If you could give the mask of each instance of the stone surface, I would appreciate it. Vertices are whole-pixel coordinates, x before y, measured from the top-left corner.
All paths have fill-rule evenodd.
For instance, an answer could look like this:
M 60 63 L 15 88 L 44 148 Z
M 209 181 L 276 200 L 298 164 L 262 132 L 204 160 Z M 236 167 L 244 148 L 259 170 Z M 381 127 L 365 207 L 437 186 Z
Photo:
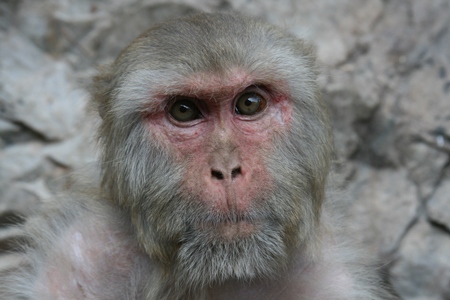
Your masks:
M 1 202 L 0 205 L 0 217 L 4 223 L 9 223 L 9 219 L 13 218 L 16 216 L 21 217 L 25 217 L 30 216 L 38 211 L 38 209 L 45 198 L 46 197 L 39 197 L 44 193 L 35 192 L 30 183 L 18 182 L 14 182 L 9 185 L 3 187 L 0 193 Z M 48 192 L 46 196 L 47 198 L 51 195 Z M 41 188 L 46 189 L 46 186 Z
M 407 168 L 409 172 L 409 177 L 418 187 L 420 197 L 424 200 L 428 199 L 435 189 L 438 182 L 441 178 L 443 170 L 448 161 L 448 154 L 430 147 L 422 143 L 415 143 L 410 145 L 404 159 Z
M 424 220 L 422 220 L 414 226 L 403 240 L 396 259 L 391 270 L 392 282 L 396 290 L 403 300 L 438 300 L 449 299 L 450 295 L 450 262 L 448 258 L 450 251 L 450 238 L 448 233 L 432 226 Z
M 73 169 L 82 167 L 87 164 L 95 162 L 94 138 L 80 132 L 80 135 L 66 140 L 60 143 L 53 144 L 46 146 L 43 150 L 43 154 L 58 163 L 66 167 L 73 168 Z
M 409 226 L 417 217 L 419 205 L 416 188 L 407 178 L 405 170 L 374 170 L 363 165 L 359 165 L 357 169 L 356 173 L 348 187 L 348 193 L 352 202 L 346 221 L 352 235 L 357 237 L 372 251 L 373 257 L 389 258 L 395 251 L 405 232 Z
M 447 169 L 447 176 L 444 177 L 444 179 L 434 192 L 427 204 L 427 210 L 429 218 L 434 222 L 441 225 L 446 227 L 449 232 L 450 230 L 450 175 L 450 171 Z
M 28 143 L 30 144 L 18 145 L 14 145 L 6 148 L 0 152 L 0 185 L 8 182 L 14 180 L 18 180 L 22 178 L 27 174 L 38 168 L 42 161 L 43 157 L 41 151 L 42 145 L 35 143 Z
M 0 38 L 4 41 L 0 47 L 0 54 L 2 58 L 0 66 L 0 104 L 1 110 L 0 115 L 14 121 L 25 125 L 50 140 L 60 140 L 72 135 L 77 131 L 78 123 L 83 112 L 86 98 L 84 92 L 74 87 L 71 68 L 65 61 L 54 61 L 35 48 L 32 43 L 13 33 L 0 34 Z

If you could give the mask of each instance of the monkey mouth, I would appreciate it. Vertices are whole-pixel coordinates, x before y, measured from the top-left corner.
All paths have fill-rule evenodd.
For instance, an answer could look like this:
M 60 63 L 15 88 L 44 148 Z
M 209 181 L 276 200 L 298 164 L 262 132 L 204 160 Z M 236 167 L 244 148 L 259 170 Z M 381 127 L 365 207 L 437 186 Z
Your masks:
M 240 220 L 242 221 L 224 222 L 220 223 L 215 226 L 220 236 L 228 240 L 231 240 L 236 238 L 240 238 L 247 237 L 251 235 L 255 232 L 257 226 L 255 223 L 244 220 Z
M 255 205 L 244 210 L 239 210 L 234 207 L 225 211 L 208 207 L 199 201 L 189 207 L 190 213 L 185 216 L 185 233 L 189 236 L 202 236 L 211 241 L 224 242 L 231 241 L 235 241 L 257 235 L 266 228 L 271 227 L 273 222 L 272 210 L 265 206 L 259 206 Z M 265 199 L 260 199 L 255 203 L 265 203 Z
M 224 218 L 210 219 L 204 220 L 196 224 L 195 229 L 201 232 L 209 234 L 216 238 L 219 238 L 232 241 L 231 240 L 243 238 L 250 236 L 259 230 L 261 226 L 261 220 L 257 220 L 253 218 L 245 217 L 238 217 L 234 218 Z

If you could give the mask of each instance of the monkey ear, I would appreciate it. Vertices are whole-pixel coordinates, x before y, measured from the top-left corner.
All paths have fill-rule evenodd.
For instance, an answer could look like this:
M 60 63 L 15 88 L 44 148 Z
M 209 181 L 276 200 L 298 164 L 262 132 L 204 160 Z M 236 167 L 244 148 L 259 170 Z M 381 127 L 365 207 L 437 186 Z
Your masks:
M 110 102 L 112 91 L 114 90 L 113 86 L 113 74 L 111 65 L 105 65 L 98 68 L 97 75 L 94 76 L 90 87 L 91 97 L 90 107 L 90 111 L 98 113 L 103 120 L 107 114 L 110 109 L 111 101 Z

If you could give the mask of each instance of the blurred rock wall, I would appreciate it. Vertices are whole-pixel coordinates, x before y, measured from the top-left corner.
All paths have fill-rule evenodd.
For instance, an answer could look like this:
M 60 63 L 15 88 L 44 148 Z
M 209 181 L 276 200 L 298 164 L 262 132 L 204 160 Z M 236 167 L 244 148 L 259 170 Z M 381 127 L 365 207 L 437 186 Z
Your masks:
M 211 11 L 232 9 L 256 16 L 283 27 L 316 45 L 322 72 L 320 82 L 334 121 L 337 153 L 336 170 L 348 194 L 348 226 L 384 264 L 389 280 L 403 299 L 450 299 L 450 0 L 302 0 L 257 1 L 247 0 L 179 0 L 175 1 L 99 0 L 0 0 L 0 272 L 18 263 L 18 257 L 10 253 L 12 242 L 20 238 L 11 224 L 19 223 L 37 211 L 43 202 L 48 201 L 53 193 L 71 185 L 68 173 L 95 161 L 95 151 L 91 136 L 95 124 L 84 116 L 84 107 L 88 98 L 86 87 L 97 65 L 112 60 L 123 47 L 145 29 L 161 20 L 202 10 Z

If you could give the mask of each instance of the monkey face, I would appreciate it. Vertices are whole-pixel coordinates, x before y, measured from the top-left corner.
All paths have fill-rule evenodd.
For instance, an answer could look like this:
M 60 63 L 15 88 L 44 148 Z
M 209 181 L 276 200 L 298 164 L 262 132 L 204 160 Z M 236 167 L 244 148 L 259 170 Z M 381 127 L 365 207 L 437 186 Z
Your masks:
M 274 152 L 272 145 L 275 134 L 288 130 L 292 112 L 290 101 L 286 96 L 264 85 L 257 85 L 251 75 L 234 69 L 227 74 L 196 74 L 181 85 L 188 87 L 174 95 L 169 95 L 164 100 L 164 110 L 149 114 L 146 119 L 150 131 L 158 142 L 165 147 L 173 160 L 182 169 L 180 192 L 185 198 L 192 199 L 207 211 L 215 225 L 208 230 L 215 230 L 217 234 L 227 238 L 234 238 L 251 234 L 257 225 L 250 221 L 248 217 L 253 209 L 265 205 L 261 201 L 274 191 L 274 181 L 267 168 L 269 154 Z M 204 221 L 198 224 L 202 229 L 208 224 Z

